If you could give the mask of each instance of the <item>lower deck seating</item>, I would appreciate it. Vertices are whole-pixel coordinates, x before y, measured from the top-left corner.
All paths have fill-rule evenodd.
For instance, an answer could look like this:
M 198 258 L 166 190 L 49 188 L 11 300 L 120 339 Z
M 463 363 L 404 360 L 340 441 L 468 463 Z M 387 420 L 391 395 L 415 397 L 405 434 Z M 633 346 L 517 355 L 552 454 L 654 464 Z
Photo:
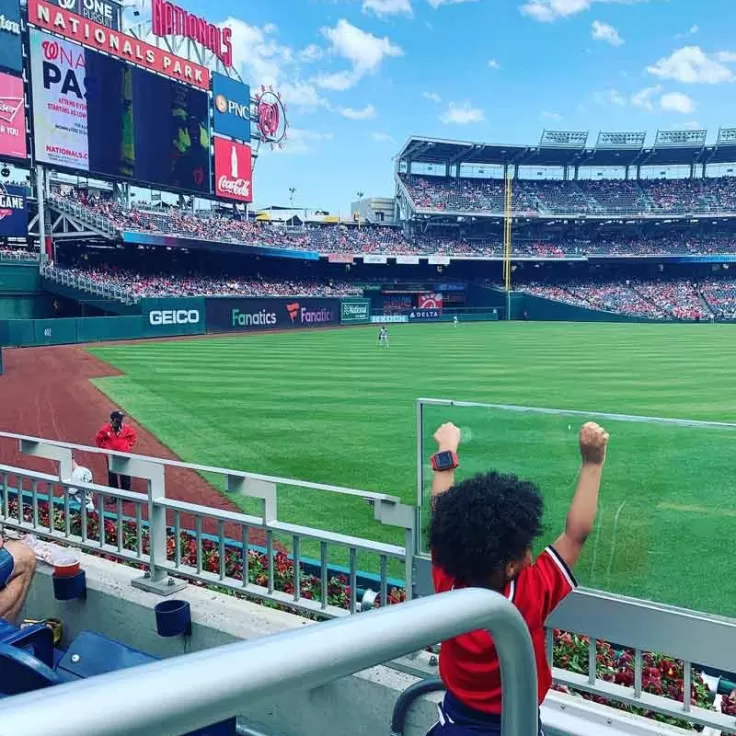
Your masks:
M 16 695 L 64 683 L 87 678 L 156 661 L 157 658 L 90 631 L 83 631 L 73 640 L 65 652 L 53 649 L 53 635 L 50 629 L 41 624 L 24 629 L 19 629 L 0 619 L 0 698 Z M 234 736 L 236 732 L 236 719 L 232 718 L 190 733 L 188 736 Z

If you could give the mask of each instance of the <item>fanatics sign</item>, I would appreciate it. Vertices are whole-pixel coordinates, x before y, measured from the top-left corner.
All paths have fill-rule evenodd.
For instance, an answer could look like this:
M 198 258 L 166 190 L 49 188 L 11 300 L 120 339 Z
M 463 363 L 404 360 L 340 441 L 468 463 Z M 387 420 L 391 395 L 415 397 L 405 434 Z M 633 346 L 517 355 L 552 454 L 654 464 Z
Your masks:
M 178 81 L 206 90 L 210 88 L 210 74 L 207 68 L 187 60 L 127 35 L 81 17 L 63 8 L 55 6 L 41 0 L 28 0 L 29 23 L 96 50 L 102 51 L 146 69 L 158 72 Z

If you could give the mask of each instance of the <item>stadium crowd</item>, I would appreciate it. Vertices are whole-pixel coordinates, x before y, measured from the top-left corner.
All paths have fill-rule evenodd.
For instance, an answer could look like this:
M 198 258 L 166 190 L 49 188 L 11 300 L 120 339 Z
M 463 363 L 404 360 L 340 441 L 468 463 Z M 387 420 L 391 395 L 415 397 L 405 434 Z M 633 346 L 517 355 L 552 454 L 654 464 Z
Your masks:
M 642 180 L 635 181 L 613 180 L 543 181 L 515 179 L 512 188 L 512 210 L 518 215 L 592 214 L 656 214 L 736 212 L 736 176 L 700 179 Z M 505 181 L 498 179 L 459 178 L 400 174 L 401 180 L 417 208 L 441 211 L 469 211 L 503 213 Z
M 518 288 L 533 295 L 566 303 L 575 306 L 658 320 L 712 321 L 736 319 L 736 278 L 712 279 L 697 282 L 685 279 L 657 280 L 581 281 L 573 281 L 563 284 L 552 284 L 532 283 Z
M 160 210 L 126 209 L 109 200 L 77 198 L 76 202 L 95 215 L 103 217 L 116 229 L 159 234 L 171 234 L 203 240 L 314 251 L 327 254 L 440 255 L 500 257 L 504 253 L 501 236 L 458 237 L 458 228 L 411 236 L 394 227 L 350 224 L 317 224 L 296 228 L 257 222 L 216 213 L 193 213 L 174 208 Z M 652 237 L 603 235 L 594 239 L 564 238 L 550 240 L 548 236 L 536 239 L 528 236 L 513 238 L 513 253 L 518 256 L 548 258 L 593 255 L 656 255 L 729 254 L 736 253 L 736 236 L 722 233 L 704 234 L 690 230 L 684 232 L 672 231 Z M 604 189 L 610 182 L 590 182 Z M 548 193 L 558 184 L 546 181 Z
M 296 280 L 271 281 L 264 279 L 245 279 L 227 276 L 217 277 L 199 273 L 175 274 L 163 272 L 148 274 L 127 269 L 108 266 L 89 267 L 56 267 L 59 271 L 117 288 L 131 296 L 140 298 L 186 296 L 242 296 L 253 297 L 298 296 L 342 297 L 362 294 L 362 289 L 350 284 L 332 281 L 324 283 Z

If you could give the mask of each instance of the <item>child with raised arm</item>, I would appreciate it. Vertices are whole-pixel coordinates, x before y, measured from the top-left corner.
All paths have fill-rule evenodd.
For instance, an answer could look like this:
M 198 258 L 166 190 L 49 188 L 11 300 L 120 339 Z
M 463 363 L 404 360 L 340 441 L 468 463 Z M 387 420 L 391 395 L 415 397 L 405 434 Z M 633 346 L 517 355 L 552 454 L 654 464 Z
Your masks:
M 460 429 L 449 423 L 441 426 L 434 435 L 439 449 L 432 457 L 433 476 L 432 497 L 433 508 L 429 531 L 434 586 L 437 593 L 465 587 L 483 587 L 502 593 L 516 606 L 529 627 L 535 655 L 538 681 L 538 706 L 542 703 L 552 684 L 551 668 L 546 655 L 544 624 L 548 616 L 577 585 L 572 570 L 593 527 L 609 435 L 596 423 L 587 423 L 580 429 L 579 440 L 582 463 L 577 486 L 562 534 L 534 560 L 531 553 L 532 542 L 542 534 L 543 501 L 537 486 L 515 476 L 491 472 L 454 484 L 454 471 L 459 466 Z M 491 736 L 500 734 L 502 701 L 500 667 L 493 641 L 487 631 L 479 630 L 443 642 L 439 662 L 441 676 L 447 691 L 439 710 L 439 720 L 427 736 Z

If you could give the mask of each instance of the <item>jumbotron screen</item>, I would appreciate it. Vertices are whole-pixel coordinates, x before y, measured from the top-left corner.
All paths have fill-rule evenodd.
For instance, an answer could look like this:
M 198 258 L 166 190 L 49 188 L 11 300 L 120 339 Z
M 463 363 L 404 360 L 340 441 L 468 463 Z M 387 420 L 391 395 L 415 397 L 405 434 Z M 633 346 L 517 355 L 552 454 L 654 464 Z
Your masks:
M 58 167 L 84 171 L 105 177 L 120 178 L 170 189 L 205 194 L 211 193 L 211 164 L 208 96 L 206 92 L 179 83 L 32 28 L 30 35 L 35 156 L 37 160 Z

